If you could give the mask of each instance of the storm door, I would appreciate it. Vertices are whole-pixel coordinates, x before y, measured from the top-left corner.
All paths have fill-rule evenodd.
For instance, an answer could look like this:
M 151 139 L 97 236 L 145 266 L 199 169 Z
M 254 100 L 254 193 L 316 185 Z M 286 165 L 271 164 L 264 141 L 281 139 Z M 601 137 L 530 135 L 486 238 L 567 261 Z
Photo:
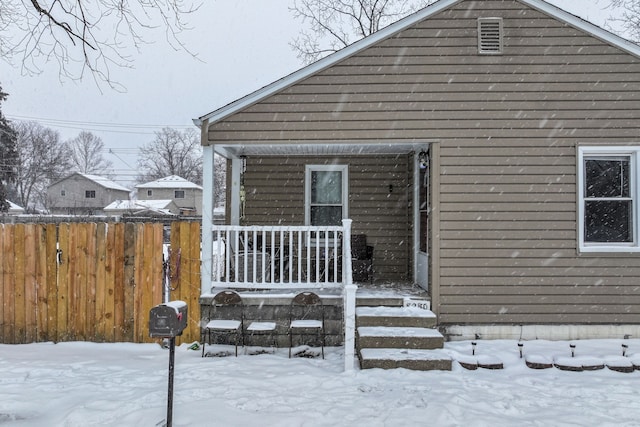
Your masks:
M 428 151 L 420 151 L 416 156 L 416 161 L 414 177 L 415 181 L 415 191 L 414 195 L 416 208 L 414 213 L 415 217 L 415 232 L 414 237 L 416 240 L 415 251 L 415 280 L 417 284 L 428 291 L 428 258 L 429 236 L 429 216 L 430 212 L 429 193 L 430 189 L 429 178 L 429 173 L 430 167 Z

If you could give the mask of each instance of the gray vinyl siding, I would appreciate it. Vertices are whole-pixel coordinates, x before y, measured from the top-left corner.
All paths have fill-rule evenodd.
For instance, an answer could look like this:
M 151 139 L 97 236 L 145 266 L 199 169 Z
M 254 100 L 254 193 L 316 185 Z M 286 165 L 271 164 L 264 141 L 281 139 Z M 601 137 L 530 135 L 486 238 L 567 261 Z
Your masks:
M 215 124 L 210 126 L 209 139 L 215 143 L 345 144 L 356 143 L 438 142 L 440 146 L 439 167 L 439 230 L 430 230 L 438 238 L 439 252 L 433 256 L 438 276 L 431 281 L 439 297 L 434 302 L 441 324 L 483 323 L 640 323 L 640 254 L 579 254 L 577 250 L 577 182 L 576 147 L 580 144 L 640 144 L 640 59 L 515 1 L 465 1 Z M 503 55 L 478 55 L 475 23 L 478 17 L 503 17 L 504 49 Z M 303 197 L 290 194 L 290 215 Z M 265 200 L 264 213 L 276 214 Z
M 142 187 L 138 189 L 138 200 L 171 200 L 175 203 L 177 207 L 184 209 L 195 210 L 195 215 L 201 215 L 202 205 L 202 189 L 186 188 L 156 188 Z M 175 198 L 175 191 L 184 191 L 185 198 Z M 147 192 L 149 190 L 153 191 L 150 197 Z
M 107 188 L 80 175 L 74 174 L 69 177 L 59 181 L 48 187 L 47 192 L 47 198 L 48 208 L 52 214 L 74 215 L 103 214 L 103 208 L 116 200 L 129 200 L 129 191 L 120 190 L 112 188 Z M 95 191 L 95 198 L 89 198 L 86 197 L 86 191 Z M 60 195 L 63 190 L 65 192 L 65 196 Z
M 332 158 L 294 156 L 282 157 L 277 156 L 249 157 L 244 178 L 245 189 L 247 196 L 244 224 L 283 225 L 304 225 L 305 165 L 341 164 L 349 166 L 349 216 L 353 221 L 353 234 L 367 234 L 367 242 L 374 247 L 374 277 L 377 282 L 405 281 L 412 277 L 412 261 L 411 190 L 409 186 L 409 156 L 355 156 L 336 159 Z M 389 185 L 394 189 L 389 193 Z

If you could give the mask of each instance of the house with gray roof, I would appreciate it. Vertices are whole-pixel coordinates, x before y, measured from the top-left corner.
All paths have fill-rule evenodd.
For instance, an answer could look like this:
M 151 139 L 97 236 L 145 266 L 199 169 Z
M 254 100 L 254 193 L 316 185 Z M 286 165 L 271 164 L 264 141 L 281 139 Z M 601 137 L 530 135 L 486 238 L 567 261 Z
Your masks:
M 105 177 L 94 175 L 78 173 L 74 173 L 50 185 L 47 190 L 47 202 L 48 208 L 51 214 L 69 215 L 100 215 L 104 213 L 103 208 L 116 200 L 128 200 L 131 190 Z
M 176 175 L 172 175 L 145 183 L 136 185 L 137 193 L 137 200 L 141 201 L 162 200 L 172 200 L 178 207 L 181 215 L 201 215 L 202 199 L 203 187 Z
M 428 294 L 440 328 L 452 337 L 620 337 L 640 334 L 640 190 L 640 47 L 542 0 L 441 0 L 360 41 L 193 121 L 201 130 L 204 158 L 203 257 L 202 294 L 210 293 L 215 251 L 212 240 L 214 197 L 214 152 L 229 159 L 231 181 L 241 183 L 228 189 L 229 223 L 244 226 L 310 226 L 336 224 L 351 218 L 353 234 L 365 234 L 373 250 L 374 287 L 398 283 L 418 284 Z

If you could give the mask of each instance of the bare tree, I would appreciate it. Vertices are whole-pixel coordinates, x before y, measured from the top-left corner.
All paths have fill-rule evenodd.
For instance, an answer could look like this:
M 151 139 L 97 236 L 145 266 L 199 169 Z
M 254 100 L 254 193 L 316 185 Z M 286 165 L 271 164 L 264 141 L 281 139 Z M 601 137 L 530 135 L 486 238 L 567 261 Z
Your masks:
M 299 58 L 307 64 L 315 61 L 322 57 L 339 50 L 358 40 L 374 33 L 380 29 L 433 2 L 428 0 L 295 0 L 291 10 L 296 18 L 300 19 L 309 26 L 308 30 L 302 30 L 297 38 L 290 43 Z
M 194 130 L 189 128 L 183 132 L 170 128 L 164 128 L 157 133 L 154 140 L 139 149 L 138 162 L 141 172 L 138 178 L 138 182 L 146 182 L 172 175 L 176 175 L 198 184 L 202 184 L 202 151 L 198 133 Z
M 15 177 L 15 168 L 18 156 L 17 154 L 16 143 L 17 138 L 15 130 L 13 129 L 0 110 L 0 212 L 6 212 L 9 208 L 9 204 L 7 200 L 8 190 L 7 185 L 13 181 Z M 0 102 L 4 101 L 8 95 L 2 91 L 0 86 Z
M 640 44 L 640 1 L 636 0 L 610 0 L 609 6 L 612 10 L 613 14 L 609 21 L 610 21 L 609 28 L 624 35 L 624 37 L 636 43 Z M 610 28 L 614 26 L 617 28 Z
M 71 167 L 68 150 L 65 144 L 61 143 L 59 133 L 36 122 L 21 122 L 16 125 L 18 158 L 15 188 L 21 205 L 29 210 L 46 207 L 46 190 L 49 184 L 67 174 Z
M 227 160 L 221 156 L 216 155 L 214 159 L 215 188 L 214 190 L 215 194 L 215 199 L 216 206 L 224 206 L 226 201 L 226 178 Z
M 109 175 L 109 170 L 113 168 L 113 164 L 104 158 L 102 154 L 104 148 L 104 144 L 101 138 L 88 131 L 82 131 L 78 136 L 67 141 L 66 145 L 69 151 L 70 159 L 76 171 L 86 174 Z
M 145 42 L 145 36 L 157 29 L 163 29 L 168 42 L 173 48 L 188 51 L 179 37 L 180 33 L 189 28 L 184 21 L 185 16 L 197 9 L 190 0 L 138 0 L 132 1 L 110 0 L 1 0 L 0 5 L 0 56 L 6 61 L 19 60 L 25 74 L 41 73 L 43 64 L 52 60 L 58 63 L 60 75 L 72 79 L 81 79 L 88 70 L 97 81 L 104 81 L 113 87 L 117 87 L 110 74 L 110 66 L 128 67 L 132 60 L 132 56 Z

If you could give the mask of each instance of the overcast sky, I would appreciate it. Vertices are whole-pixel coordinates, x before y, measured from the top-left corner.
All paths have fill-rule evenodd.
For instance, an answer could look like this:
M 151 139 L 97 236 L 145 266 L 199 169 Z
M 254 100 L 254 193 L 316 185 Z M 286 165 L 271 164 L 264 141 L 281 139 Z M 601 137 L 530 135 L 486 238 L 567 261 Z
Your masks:
M 182 51 L 175 51 L 163 40 L 147 46 L 135 58 L 132 69 L 113 69 L 115 79 L 126 86 L 126 93 L 120 93 L 105 87 L 99 89 L 90 77 L 79 83 L 59 79 L 57 65 L 52 63 L 38 76 L 22 76 L 20 69 L 0 61 L 0 84 L 9 97 L 2 107 L 3 114 L 13 120 L 34 120 L 59 131 L 63 140 L 74 137 L 82 130 L 88 130 L 101 137 L 107 150 L 105 157 L 114 163 L 118 182 L 128 186 L 136 176 L 137 147 L 154 139 L 154 132 L 165 126 L 181 129 L 193 126 L 192 119 L 203 115 L 278 79 L 300 68 L 301 64 L 288 44 L 298 32 L 302 24 L 294 19 L 289 9 L 293 0 L 204 0 L 200 9 L 187 19 L 193 29 L 182 37 L 191 51 L 197 53 L 199 61 Z M 611 13 L 604 9 L 605 0 L 550 0 L 553 4 L 601 26 Z

